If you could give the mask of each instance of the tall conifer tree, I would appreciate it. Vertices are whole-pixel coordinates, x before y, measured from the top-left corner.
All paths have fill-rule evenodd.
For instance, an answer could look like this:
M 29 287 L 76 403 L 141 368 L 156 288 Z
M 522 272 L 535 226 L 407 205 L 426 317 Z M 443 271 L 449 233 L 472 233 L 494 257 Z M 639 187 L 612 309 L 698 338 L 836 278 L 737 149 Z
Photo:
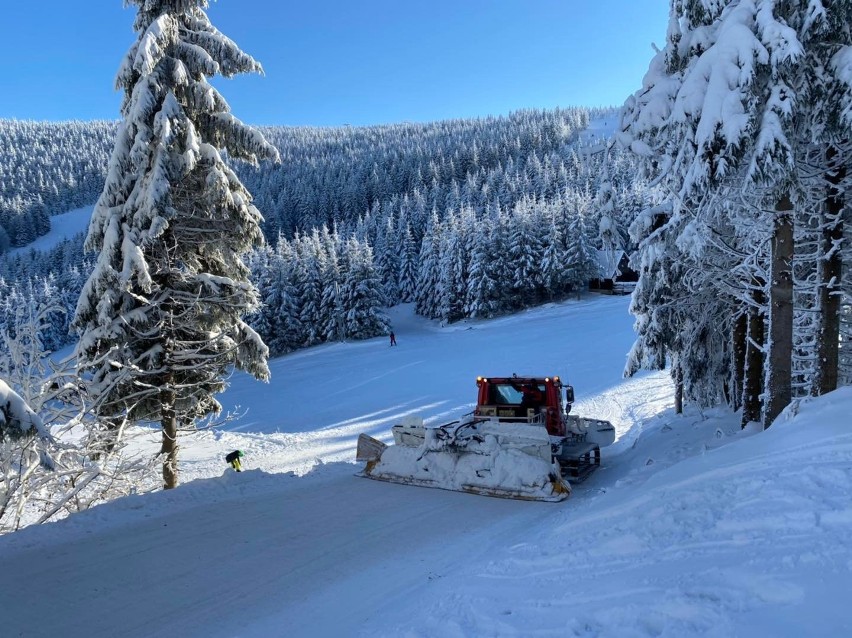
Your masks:
M 100 415 L 111 420 L 158 421 L 162 424 L 163 485 L 169 489 L 177 484 L 177 436 L 179 428 L 190 427 L 196 420 L 221 410 L 214 395 L 226 388 L 224 379 L 232 365 L 262 379 L 268 379 L 267 347 L 241 317 L 258 305 L 258 296 L 241 255 L 262 242 L 261 217 L 245 187 L 222 159 L 221 149 L 231 157 L 255 162 L 259 159 L 278 160 L 278 152 L 261 135 L 232 116 L 227 102 L 206 80 L 217 73 L 227 77 L 246 72 L 262 72 L 261 65 L 211 25 L 206 14 L 207 0 L 126 0 L 139 8 L 134 27 L 139 35 L 120 68 L 116 83 L 125 92 L 122 116 L 104 188 L 94 210 L 85 247 L 101 254 L 81 295 L 73 323 L 81 336 L 75 353 Z
M 765 425 L 770 425 L 791 399 L 794 316 L 794 226 L 811 224 L 810 211 L 828 207 L 833 217 L 850 157 L 848 129 L 852 120 L 848 107 L 852 97 L 852 1 L 826 3 L 819 0 L 717 0 L 713 2 L 673 0 L 667 46 L 653 59 L 642 88 L 626 103 L 621 140 L 647 159 L 647 167 L 672 193 L 673 212 L 666 226 L 676 233 L 671 239 L 686 261 L 697 256 L 723 270 L 720 255 L 731 251 L 752 266 L 749 279 L 766 290 L 768 308 Z M 833 324 L 839 308 L 825 294 L 820 312 L 833 318 L 823 331 L 823 346 L 837 349 L 837 330 Z M 754 304 L 754 296 L 744 288 L 738 305 L 730 304 L 728 325 L 742 313 L 742 305 Z M 694 276 L 686 291 L 692 296 L 718 284 L 707 277 Z M 813 181 L 818 178 L 838 182 L 814 197 Z M 827 247 L 838 227 L 833 218 L 825 227 Z M 831 293 L 838 281 L 824 275 L 820 284 Z M 837 358 L 826 353 L 818 364 L 836 366 Z M 761 246 L 771 243 L 769 263 L 761 260 Z M 823 258 L 829 261 L 837 254 L 828 247 Z M 821 160 L 815 160 L 814 147 L 824 149 Z M 727 227 L 733 230 L 720 242 L 717 238 Z

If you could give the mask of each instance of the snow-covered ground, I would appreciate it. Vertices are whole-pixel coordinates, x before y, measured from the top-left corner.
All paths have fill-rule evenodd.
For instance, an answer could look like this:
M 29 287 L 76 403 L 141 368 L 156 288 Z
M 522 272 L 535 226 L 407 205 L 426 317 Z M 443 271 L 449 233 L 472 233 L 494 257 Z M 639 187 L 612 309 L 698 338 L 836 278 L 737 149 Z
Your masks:
M 608 142 L 615 134 L 619 127 L 620 119 L 620 109 L 613 109 L 607 113 L 590 120 L 589 124 L 585 131 L 580 133 L 580 139 L 586 148 L 584 149 L 587 153 L 601 151 L 605 149 Z
M 221 431 L 200 433 L 182 440 L 182 486 L 175 490 L 129 497 L 52 524 L 31 528 L 0 538 L 0 634 L 7 636 L 372 636 L 852 636 L 852 551 L 852 468 L 852 388 L 794 408 L 766 433 L 740 432 L 736 416 L 721 410 L 673 415 L 671 385 L 664 372 L 624 381 L 619 376 L 632 336 L 626 298 L 590 297 L 495 320 L 442 327 L 413 316 L 407 307 L 394 312 L 398 348 L 381 339 L 318 347 L 273 361 L 273 382 L 267 386 L 238 375 L 224 398 L 226 405 L 241 404 L 248 412 Z M 616 444 L 604 450 L 603 467 L 560 504 L 511 501 L 355 478 L 354 445 L 359 431 L 387 437 L 389 425 L 408 413 L 421 413 L 434 423 L 471 409 L 476 374 L 561 374 L 575 385 L 579 399 L 575 412 L 613 420 L 620 434 Z M 226 470 L 222 455 L 235 448 L 244 449 L 247 472 Z

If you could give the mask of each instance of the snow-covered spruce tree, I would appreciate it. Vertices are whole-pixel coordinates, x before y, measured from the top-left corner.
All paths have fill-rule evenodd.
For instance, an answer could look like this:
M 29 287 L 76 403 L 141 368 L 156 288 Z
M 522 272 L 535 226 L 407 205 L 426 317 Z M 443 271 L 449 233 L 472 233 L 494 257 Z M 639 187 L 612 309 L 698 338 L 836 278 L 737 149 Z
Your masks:
M 241 317 L 255 308 L 259 299 L 241 255 L 262 242 L 261 217 L 246 189 L 223 160 L 219 150 L 252 163 L 260 159 L 278 160 L 278 153 L 261 134 L 233 117 L 223 97 L 206 80 L 217 73 L 227 77 L 246 72 L 262 72 L 261 66 L 211 25 L 205 12 L 208 0 L 127 0 L 139 8 L 134 27 L 140 36 L 126 56 L 115 81 L 125 93 L 121 111 L 123 119 L 118 131 L 106 181 L 91 220 L 85 248 L 101 254 L 80 298 L 74 322 L 80 338 L 76 351 L 80 372 L 95 399 L 95 410 L 106 420 L 159 421 L 162 425 L 163 484 L 167 489 L 177 485 L 177 430 L 192 427 L 196 420 L 221 410 L 214 395 L 225 388 L 225 378 L 232 366 L 267 380 L 267 347 Z
M 568 202 L 572 205 L 568 212 L 568 219 L 562 224 L 566 227 L 564 240 L 565 246 L 565 262 L 568 267 L 568 285 L 569 289 L 578 293 L 586 289 L 590 280 L 596 277 L 599 269 L 596 253 L 592 243 L 586 219 L 586 206 L 579 194 L 573 192 Z
M 275 315 L 272 310 L 272 305 L 269 301 L 277 302 L 275 294 L 275 279 L 278 270 L 275 263 L 275 256 L 273 248 L 266 243 L 258 249 L 250 252 L 246 257 L 245 262 L 250 271 L 250 279 L 255 283 L 261 303 L 246 319 L 253 328 L 272 351 L 270 340 L 272 334 Z
M 469 249 L 468 244 L 470 229 L 473 225 L 472 212 L 467 207 L 457 213 L 450 212 L 442 227 L 443 231 L 440 244 L 441 255 L 440 260 L 441 275 L 440 280 L 440 318 L 447 323 L 452 323 L 465 317 L 464 310 L 468 272 Z
M 690 260 L 686 254 L 681 254 L 679 238 L 684 229 L 690 228 L 695 212 L 679 196 L 681 174 L 669 170 L 671 163 L 670 155 L 677 155 L 679 142 L 688 148 L 688 143 L 682 140 L 689 135 L 672 123 L 675 100 L 683 79 L 684 53 L 677 47 L 685 40 L 681 30 L 688 31 L 696 25 L 678 14 L 680 6 L 673 2 L 667 47 L 654 58 L 644 81 L 644 88 L 632 97 L 625 106 L 622 123 L 627 133 L 621 140 L 630 143 L 633 150 L 646 158 L 646 168 L 651 177 L 661 181 L 671 195 L 668 204 L 650 208 L 637 217 L 630 229 L 632 241 L 639 246 L 632 258 L 632 266 L 641 274 L 630 307 L 636 318 L 637 339 L 627 363 L 626 374 L 631 374 L 642 367 L 656 369 L 663 367 L 668 359 L 672 366 L 672 373 L 679 393 L 684 380 L 703 372 L 685 369 L 685 363 L 692 359 L 684 349 L 687 343 L 680 336 L 688 326 L 697 325 L 698 315 L 706 311 L 690 302 L 710 280 L 684 279 Z M 710 397 L 714 392 L 698 391 L 700 397 Z M 712 22 L 718 15 L 708 13 L 703 16 Z M 693 239 L 702 237 L 692 232 Z
M 322 300 L 321 305 L 323 313 L 322 322 L 320 329 L 324 341 L 329 342 L 345 340 L 345 319 L 340 296 L 340 289 L 342 282 L 340 268 L 337 241 L 327 243 L 326 248 L 328 255 L 324 265 Z
M 465 315 L 477 319 L 494 317 L 500 309 L 500 289 L 496 269 L 499 264 L 494 248 L 493 238 L 497 233 L 487 217 L 473 227 L 472 232 L 469 273 L 467 281 Z
M 440 298 L 441 272 L 440 266 L 442 226 L 437 217 L 437 213 L 433 211 L 422 242 L 419 257 L 419 267 L 417 275 L 417 286 L 415 295 L 416 313 L 431 318 L 436 318 L 440 316 L 439 302 Z
M 599 237 L 602 248 L 607 254 L 613 254 L 626 248 L 625 241 L 616 221 L 617 214 L 616 207 L 616 194 L 610 179 L 607 160 L 603 163 L 604 172 L 603 177 L 598 189 L 594 203 L 594 207 L 600 216 L 599 227 Z
M 409 225 L 406 225 L 403 235 L 400 258 L 399 283 L 400 300 L 404 303 L 408 303 L 414 301 L 416 286 L 418 250 Z
M 309 346 L 319 343 L 321 339 L 320 331 L 322 294 L 321 265 L 321 249 L 317 232 L 315 228 L 313 234 L 301 236 L 297 244 L 297 252 L 303 278 L 300 287 L 302 302 L 299 322 L 303 327 L 306 336 L 304 345 Z
M 769 324 L 765 424 L 770 425 L 791 398 L 793 331 L 793 288 L 794 224 L 810 206 L 823 206 L 825 201 L 810 202 L 805 182 L 815 171 L 804 163 L 814 145 L 838 145 L 848 138 L 849 105 L 850 83 L 849 25 L 852 2 L 838 2 L 825 6 L 818 0 L 735 0 L 708 2 L 673 0 L 666 47 L 653 60 L 642 89 L 626 103 L 621 140 L 646 159 L 649 167 L 671 192 L 675 215 L 712 216 L 716 195 L 740 200 L 770 224 L 755 224 L 755 228 L 769 225 L 772 249 L 768 270 Z M 764 238 L 753 236 L 744 244 L 758 247 Z
M 542 253 L 541 266 L 541 278 L 543 289 L 549 299 L 559 296 L 566 287 L 569 271 L 566 267 L 567 263 L 567 257 L 564 247 L 564 241 L 557 223 L 554 207 L 549 207 L 546 215 L 542 215 L 542 220 L 546 225 L 546 234 Z
M 389 215 L 383 228 L 376 238 L 374 252 L 377 271 L 383 284 L 383 295 L 389 307 L 399 304 L 401 295 L 399 276 L 400 271 L 401 255 L 405 248 L 401 243 L 396 235 L 393 219 Z
M 542 258 L 543 247 L 539 236 L 540 232 L 538 225 L 539 213 L 536 209 L 537 203 L 529 198 L 517 203 L 512 213 L 512 223 L 509 233 L 507 245 L 508 254 L 510 291 L 513 308 L 518 309 L 531 306 L 539 299 L 542 287 L 540 266 Z
M 389 322 L 383 313 L 384 301 L 382 297 L 381 283 L 373 263 L 372 249 L 367 244 L 363 244 L 354 239 L 350 239 L 345 246 L 348 267 L 341 291 L 341 302 L 345 315 L 344 329 L 346 337 L 352 339 L 366 339 L 389 333 Z
M 724 356 L 724 348 L 717 348 L 719 327 L 724 328 L 724 322 L 718 322 L 719 306 L 713 297 L 715 291 L 694 285 L 695 260 L 680 254 L 677 239 L 685 221 L 682 216 L 672 214 L 671 205 L 665 204 L 645 210 L 630 227 L 631 238 L 638 246 L 630 262 L 641 276 L 632 297 L 630 311 L 636 318 L 635 327 L 637 339 L 628 357 L 625 373 L 628 377 L 640 369 L 663 369 L 668 361 L 675 384 L 676 411 L 680 408 L 684 397 L 704 406 L 719 402 L 723 380 L 714 375 L 718 366 L 716 356 Z

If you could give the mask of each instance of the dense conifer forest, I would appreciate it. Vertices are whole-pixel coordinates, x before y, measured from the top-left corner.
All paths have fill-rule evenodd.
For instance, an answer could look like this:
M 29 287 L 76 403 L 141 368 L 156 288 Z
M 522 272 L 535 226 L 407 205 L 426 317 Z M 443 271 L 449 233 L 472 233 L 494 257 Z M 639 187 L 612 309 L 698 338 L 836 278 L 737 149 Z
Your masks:
M 467 317 L 488 317 L 560 298 L 586 286 L 588 279 L 597 275 L 596 249 L 629 248 L 628 225 L 634 216 L 660 198 L 639 176 L 633 155 L 583 136 L 590 122 L 616 121 L 615 111 L 575 108 L 519 111 L 506 116 L 419 124 L 329 128 L 265 128 L 261 130 L 280 152 L 281 164 L 253 166 L 237 160 L 231 163 L 263 215 L 267 246 L 253 254 L 249 263 L 264 304 L 251 320 L 275 355 L 324 341 L 365 338 L 386 332 L 389 327 L 381 309 L 402 302 L 415 302 L 418 313 L 450 322 Z M 101 190 L 117 125 L 110 122 L 43 123 L 0 120 L 0 137 L 7 152 L 0 156 L 0 253 L 25 245 L 48 230 L 48 216 L 95 202 Z M 9 327 L 30 299 L 53 308 L 47 346 L 58 347 L 70 340 L 68 325 L 82 285 L 92 267 L 91 257 L 82 253 L 82 236 L 66 240 L 47 253 L 21 252 L 0 261 L 1 321 Z
M 60 123 L 0 120 L 0 255 L 11 247 L 25 246 L 49 230 L 49 217 L 75 208 L 94 203 L 101 191 L 117 124 L 110 122 L 66 122 Z

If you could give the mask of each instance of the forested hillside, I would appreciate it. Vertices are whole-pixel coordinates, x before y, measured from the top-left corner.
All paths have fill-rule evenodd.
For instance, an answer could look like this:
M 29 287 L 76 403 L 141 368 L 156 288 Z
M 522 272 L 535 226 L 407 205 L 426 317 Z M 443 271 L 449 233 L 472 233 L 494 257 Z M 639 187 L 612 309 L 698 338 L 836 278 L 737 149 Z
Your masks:
M 594 249 L 626 247 L 628 225 L 637 212 L 656 202 L 656 194 L 638 176 L 632 155 L 591 146 L 581 135 L 591 121 L 616 120 L 615 111 L 573 109 L 527 110 L 500 117 L 354 128 L 265 128 L 262 133 L 280 150 L 281 164 L 255 167 L 238 161 L 233 164 L 265 218 L 264 231 L 269 245 L 250 259 L 253 275 L 265 305 L 252 322 L 276 354 L 324 341 L 373 336 L 389 328 L 380 307 L 415 301 L 420 314 L 453 322 L 464 317 L 486 317 L 559 298 L 580 287 L 596 272 Z M 2 120 L 0 130 L 11 151 L 0 158 L 0 180 L 7 195 L 0 203 L 1 219 L 15 219 L 0 250 L 32 240 L 18 229 L 29 227 L 44 232 L 47 214 L 94 202 L 101 190 L 116 125 L 107 122 L 48 124 Z M 3 324 L 12 325 L 29 298 L 55 307 L 68 318 L 91 266 L 82 255 L 81 239 L 76 237 L 45 255 L 24 253 L 0 262 Z M 51 347 L 67 341 L 67 319 L 49 332 Z
M 106 168 L 117 124 L 110 122 L 40 122 L 9 120 L 0 120 L 0 255 L 12 247 L 24 246 L 49 231 L 49 216 L 95 202 L 103 185 Z

